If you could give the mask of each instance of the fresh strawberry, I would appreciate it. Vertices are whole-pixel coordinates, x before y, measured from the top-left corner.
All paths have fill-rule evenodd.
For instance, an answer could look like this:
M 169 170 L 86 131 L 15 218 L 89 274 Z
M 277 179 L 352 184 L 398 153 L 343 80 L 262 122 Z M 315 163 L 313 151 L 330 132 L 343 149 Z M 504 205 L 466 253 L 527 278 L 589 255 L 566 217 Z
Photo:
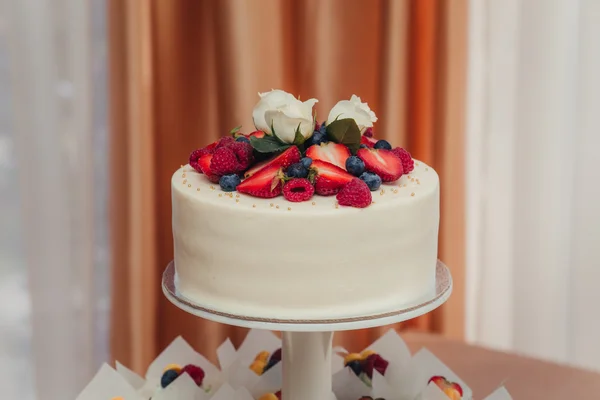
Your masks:
M 313 161 L 310 167 L 309 178 L 312 178 L 315 188 L 316 193 L 323 196 L 327 196 L 337 194 L 341 188 L 351 181 L 354 177 L 349 173 L 343 169 L 332 164 L 321 160 L 313 160 Z
M 205 374 L 204 370 L 200 367 L 195 365 L 189 364 L 185 366 L 184 366 L 182 370 L 181 369 L 181 374 L 186 373 L 193 379 L 197 386 L 202 386 L 203 381 L 205 376 Z
M 235 154 L 239 164 L 239 172 L 243 171 L 250 167 L 250 166 L 254 161 L 253 147 L 249 143 L 245 142 L 233 142 L 228 148 L 232 150 Z
M 345 168 L 345 164 L 347 159 L 351 154 L 349 149 L 345 145 L 332 142 L 326 142 L 328 143 L 323 143 L 309 147 L 306 152 L 306 156 L 313 160 L 319 160 L 331 163 L 341 168 Z
M 377 140 L 371 137 L 369 137 L 365 135 L 364 134 L 361 138 L 361 142 L 360 143 L 365 145 L 370 148 L 373 148 Z
M 235 143 L 235 138 L 234 138 L 230 136 L 227 136 L 223 137 L 217 142 L 216 147 L 217 149 L 223 147 L 227 147 L 234 143 Z
M 406 174 L 410 173 L 414 168 L 414 162 L 409 152 L 404 149 L 400 147 L 397 147 L 391 150 L 395 155 L 401 159 L 403 167 L 403 173 Z
M 461 386 L 458 383 L 454 382 L 450 382 L 449 388 L 452 389 L 456 390 L 461 397 L 463 396 L 463 390 Z
M 313 186 L 308 179 L 304 178 L 297 178 L 289 181 L 284 185 L 283 190 L 283 195 L 285 199 L 291 202 L 301 202 L 309 200 L 313 195 L 315 191 Z
M 340 190 L 336 197 L 339 204 L 343 206 L 349 206 L 359 208 L 364 208 L 370 205 L 372 201 L 371 192 L 365 182 L 358 178 L 354 178 Z M 375 354 L 366 359 L 376 356 Z M 370 379 L 372 376 L 372 368 L 371 373 Z M 373 369 L 374 364 L 371 365 Z
M 368 138 L 373 138 L 374 136 L 373 129 L 371 126 L 364 131 L 363 136 L 366 136 Z
M 240 163 L 237 157 L 235 152 L 229 147 L 221 147 L 216 149 L 214 153 L 211 161 L 210 168 L 213 174 L 221 176 L 225 175 L 239 172 L 241 169 Z
M 212 154 L 214 153 L 217 142 L 215 142 L 203 148 L 201 148 L 196 150 L 191 153 L 189 159 L 189 163 L 197 172 L 202 173 L 202 172 L 198 164 L 198 160 L 203 156 L 207 154 Z
M 247 138 L 251 137 L 255 137 L 259 139 L 264 137 L 266 135 L 265 132 L 258 130 L 244 136 L 248 137 Z
M 257 164 L 251 168 L 244 175 L 247 179 L 262 169 L 273 165 L 285 169 L 291 165 L 296 163 L 300 161 L 301 157 L 301 153 L 296 146 L 291 146 L 283 152 L 276 156 L 270 159 Z
M 255 197 L 266 198 L 272 198 L 281 194 L 282 190 L 282 181 L 284 176 L 282 168 L 277 165 L 270 165 L 265 167 L 251 177 L 243 181 L 238 185 L 236 189 L 238 192 L 247 194 Z
M 401 160 L 389 150 L 381 149 L 369 149 L 363 148 L 358 150 L 357 155 L 365 164 L 365 169 L 380 176 L 383 182 L 392 182 L 397 180 L 403 175 L 403 168 Z
M 213 156 L 213 154 L 207 154 L 203 156 L 198 160 L 198 165 L 201 170 L 211 182 L 215 183 L 219 183 L 220 176 L 213 173 L 210 167 Z

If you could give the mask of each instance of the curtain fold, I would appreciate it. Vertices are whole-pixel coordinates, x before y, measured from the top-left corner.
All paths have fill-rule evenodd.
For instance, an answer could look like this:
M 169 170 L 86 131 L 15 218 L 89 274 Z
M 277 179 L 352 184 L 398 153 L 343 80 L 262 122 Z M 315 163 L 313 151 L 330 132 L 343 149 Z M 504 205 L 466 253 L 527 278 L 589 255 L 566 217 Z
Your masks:
M 147 116 L 121 107 L 115 122 L 118 126 L 133 118 L 146 118 L 145 132 L 113 132 L 113 137 L 139 137 L 145 145 L 116 149 L 121 158 L 113 163 L 115 189 L 113 193 L 113 240 L 118 248 L 113 265 L 114 283 L 118 288 L 113 313 L 114 357 L 120 360 L 137 360 L 133 367 L 142 369 L 148 349 L 153 348 L 153 354 L 180 334 L 213 360 L 215 347 L 228 337 L 238 344 L 245 334 L 245 330 L 197 319 L 175 308 L 163 297 L 158 283 L 163 269 L 172 258 L 170 179 L 173 171 L 187 160 L 190 151 L 215 140 L 240 123 L 247 129 L 252 128 L 251 111 L 258 98 L 256 92 L 280 88 L 305 98 L 315 97 L 320 100 L 316 107 L 318 120 L 325 119 L 330 108 L 339 100 L 358 94 L 378 113 L 377 135 L 409 148 L 416 157 L 441 169 L 446 149 L 442 137 L 457 128 L 457 124 L 443 122 L 445 111 L 461 112 L 462 88 L 454 85 L 452 93 L 443 89 L 439 74 L 447 74 L 447 69 L 438 69 L 443 57 L 453 57 L 453 53 L 444 52 L 439 49 L 449 45 L 437 23 L 451 16 L 456 19 L 452 26 L 465 24 L 465 14 L 447 12 L 440 0 L 414 1 L 291 1 L 265 0 L 260 3 L 238 0 L 219 1 L 181 1 L 175 2 L 154 1 L 134 15 L 115 15 L 115 24 L 125 25 L 149 11 L 151 24 L 148 37 L 119 37 L 113 43 L 111 69 L 118 70 L 138 53 L 152 75 L 148 85 L 134 73 L 126 77 L 113 74 L 113 108 L 118 108 L 124 94 L 129 97 L 128 108 L 138 103 L 152 108 Z M 336 341 L 349 348 L 359 348 L 371 342 L 384 328 L 336 334 Z M 446 331 L 442 311 L 436 316 L 426 316 L 402 325 L 416 329 Z M 143 48 L 124 52 L 118 40 L 141 41 L 138 47 L 150 42 L 151 58 L 145 58 Z M 130 213 L 134 213 L 144 228 L 143 245 L 133 248 L 131 244 L 139 228 Z M 143 324 L 143 332 L 152 338 L 134 348 L 125 343 L 133 344 L 141 330 L 132 324 Z M 133 93 L 125 94 L 121 84 L 128 79 L 139 82 Z M 151 287 L 134 294 L 127 289 L 141 283 Z M 463 215 L 459 199 L 450 203 L 456 212 Z M 143 158 L 135 165 L 128 152 L 135 152 Z M 461 248 L 462 235 L 456 235 L 451 243 Z M 128 178 L 119 175 L 122 169 L 135 172 Z M 144 318 L 135 322 L 133 312 L 142 312 Z M 453 45 L 462 46 L 460 29 Z M 121 2 L 111 0 L 115 13 Z M 140 209 L 135 209 L 134 195 L 140 202 Z M 456 102 L 455 107 L 444 107 L 447 102 Z M 137 187 L 127 180 L 136 178 Z M 456 150 L 460 143 L 447 148 Z M 459 271 L 464 265 L 453 265 Z

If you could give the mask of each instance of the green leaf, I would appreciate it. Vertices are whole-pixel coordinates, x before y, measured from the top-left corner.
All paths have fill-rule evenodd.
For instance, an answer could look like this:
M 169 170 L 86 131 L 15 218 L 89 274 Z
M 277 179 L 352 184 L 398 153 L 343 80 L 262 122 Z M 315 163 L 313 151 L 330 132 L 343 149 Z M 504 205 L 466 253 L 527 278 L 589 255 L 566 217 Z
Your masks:
M 346 145 L 354 155 L 360 146 L 361 133 L 354 119 L 349 118 L 341 119 L 337 119 L 326 126 L 327 136 L 334 142 Z
M 271 153 L 283 150 L 291 146 L 290 145 L 282 142 L 275 136 L 265 136 L 259 139 L 253 136 L 250 139 L 250 143 L 255 150 L 261 153 Z
M 229 132 L 231 136 L 236 136 L 236 135 L 240 130 L 242 127 L 242 125 L 239 125 L 234 128 Z
M 301 134 L 300 129 L 300 124 L 299 124 L 295 132 L 295 137 L 293 143 L 295 145 L 301 145 L 305 142 L 306 138 Z

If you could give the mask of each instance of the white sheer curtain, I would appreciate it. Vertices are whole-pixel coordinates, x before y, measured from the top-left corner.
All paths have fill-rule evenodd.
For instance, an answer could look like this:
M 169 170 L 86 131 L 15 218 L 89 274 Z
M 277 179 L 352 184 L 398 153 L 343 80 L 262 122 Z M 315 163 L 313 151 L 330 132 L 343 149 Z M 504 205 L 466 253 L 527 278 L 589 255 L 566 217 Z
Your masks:
M 589 368 L 600 370 L 600 311 L 600 291 L 597 286 L 600 280 L 600 91 L 600 2 L 595 0 L 471 1 L 469 94 L 467 145 L 467 260 L 467 331 L 469 341 Z
M 1 226 L 0 257 L 0 385 L 3 398 L 24 399 L 73 399 L 108 356 L 108 256 L 106 214 L 107 165 L 106 126 L 106 51 L 105 0 L 8 0 L 0 3 L 0 87 L 0 222 Z

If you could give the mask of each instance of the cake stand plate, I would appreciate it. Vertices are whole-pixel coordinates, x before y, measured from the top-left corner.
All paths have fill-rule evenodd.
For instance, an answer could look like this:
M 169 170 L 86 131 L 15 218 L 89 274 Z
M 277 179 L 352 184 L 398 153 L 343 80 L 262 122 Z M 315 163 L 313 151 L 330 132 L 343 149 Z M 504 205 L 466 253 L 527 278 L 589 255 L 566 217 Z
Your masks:
M 277 319 L 243 315 L 236 315 L 234 310 L 230 313 L 213 310 L 204 305 L 193 302 L 180 294 L 175 288 L 175 269 L 173 260 L 169 263 L 163 274 L 162 286 L 165 296 L 175 305 L 185 311 L 196 316 L 225 324 L 249 328 L 283 331 L 302 332 L 315 332 L 353 330 L 381 326 L 409 320 L 430 312 L 445 302 L 451 294 L 452 288 L 452 278 L 449 270 L 439 259 L 436 266 L 435 294 L 423 299 L 415 304 L 399 305 L 392 311 L 379 314 L 344 318 L 320 319 Z
M 193 315 L 225 324 L 249 328 L 283 331 L 282 344 L 282 367 L 283 373 L 282 400 L 305 400 L 310 399 L 335 400 L 332 389 L 331 363 L 333 332 L 337 331 L 361 329 L 392 324 L 412 319 L 427 313 L 438 307 L 448 299 L 452 291 L 452 278 L 449 270 L 439 259 L 436 266 L 436 293 L 413 305 L 399 305 L 394 311 L 373 315 L 341 318 L 305 320 L 281 319 L 268 319 L 250 316 L 236 315 L 234 310 L 230 313 L 220 312 L 190 301 L 177 292 L 175 285 L 175 268 L 173 260 L 167 267 L 163 275 L 162 285 L 164 294 L 174 305 Z

